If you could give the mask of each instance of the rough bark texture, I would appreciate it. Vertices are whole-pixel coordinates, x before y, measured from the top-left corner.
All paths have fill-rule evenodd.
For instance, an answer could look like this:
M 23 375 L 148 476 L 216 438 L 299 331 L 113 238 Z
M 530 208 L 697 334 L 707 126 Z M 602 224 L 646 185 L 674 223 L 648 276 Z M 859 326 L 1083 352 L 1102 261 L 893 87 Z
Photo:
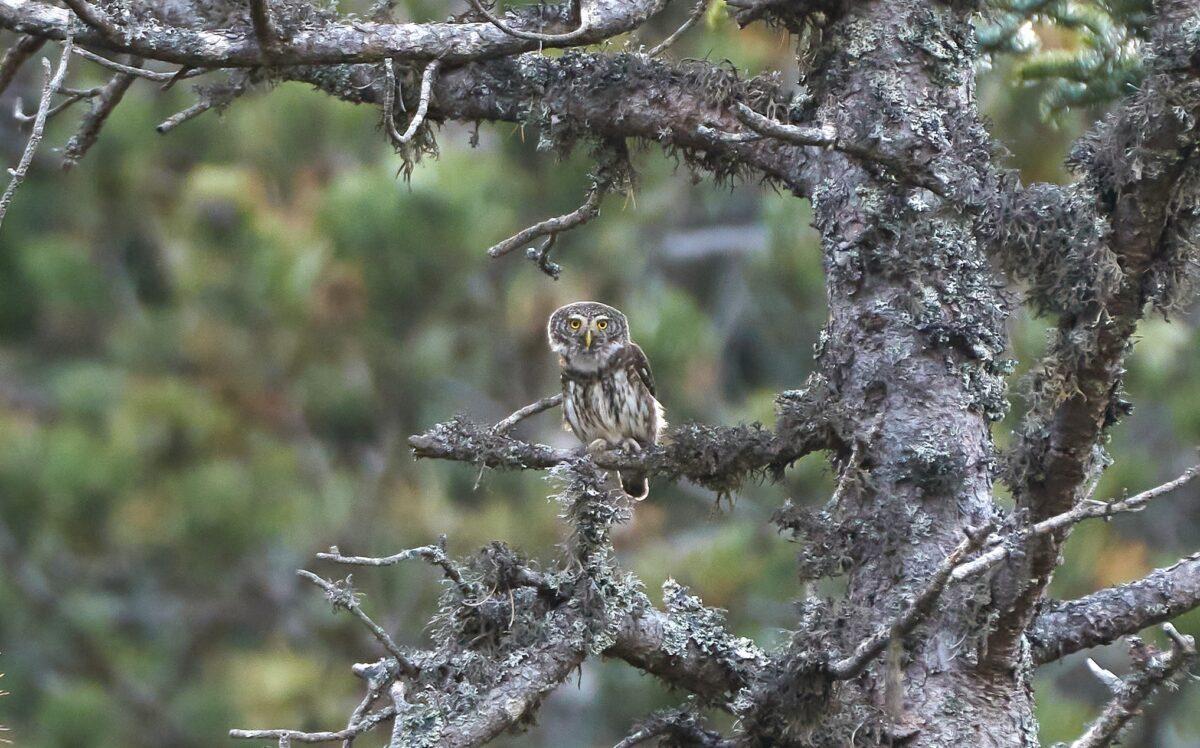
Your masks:
M 352 23 L 300 1 L 240 8 L 223 17 L 183 18 L 174 0 L 128 9 L 72 3 L 80 14 L 32 0 L 0 0 L 0 27 L 29 35 L 4 59 L 5 80 L 42 41 L 72 37 L 85 49 L 195 67 L 233 69 L 241 83 L 222 105 L 261 82 L 298 79 L 352 103 L 392 107 L 382 59 L 406 63 L 425 81 L 427 115 L 397 147 L 408 162 L 433 143 L 428 121 L 508 121 L 536 127 L 544 144 L 563 151 L 584 140 L 611 154 L 626 137 L 657 144 L 719 180 L 762 179 L 811 200 L 822 248 L 830 315 L 817 351 L 818 371 L 802 388 L 780 394 L 775 426 L 677 426 L 660 447 L 635 456 L 614 452 L 591 456 L 514 439 L 512 424 L 553 404 L 548 397 L 490 428 L 457 417 L 409 439 L 416 456 L 465 462 L 480 468 L 549 470 L 561 486 L 558 499 L 571 536 L 567 558 L 543 570 L 498 542 L 461 561 L 432 545 L 382 561 L 324 554 L 342 563 L 384 566 L 402 557 L 430 559 L 450 580 L 426 651 L 403 653 L 363 614 L 391 657 L 355 667 L 369 693 L 342 737 L 392 722 L 392 745 L 477 745 L 530 721 L 541 699 L 591 655 L 621 659 L 696 697 L 695 708 L 653 716 L 633 734 L 708 745 L 1035 746 L 1038 740 L 1030 685 L 1035 666 L 1143 629 L 1200 605 L 1200 577 L 1195 556 L 1125 585 L 1061 604 L 1043 599 L 1069 529 L 1086 511 L 1035 534 L 1030 528 L 1085 501 L 1102 467 L 1104 434 L 1126 410 L 1120 381 L 1138 322 L 1150 305 L 1165 310 L 1184 302 L 1198 238 L 1200 207 L 1200 16 L 1194 2 L 1163 0 L 1156 7 L 1144 83 L 1077 145 L 1071 161 L 1080 179 L 1070 186 L 1024 185 L 1003 169 L 976 109 L 974 3 L 910 0 L 866 1 L 740 0 L 731 3 L 740 22 L 767 21 L 806 35 L 812 46 L 799 61 L 804 95 L 788 96 L 773 78 L 749 79 L 705 62 L 666 62 L 636 51 L 572 50 L 550 57 L 539 48 L 600 42 L 637 28 L 666 3 L 600 0 L 519 10 L 504 17 L 515 36 L 472 14 L 438 24 Z M 616 562 L 608 532 L 632 510 L 606 486 L 605 471 L 630 467 L 730 494 L 749 479 L 778 478 L 799 456 L 828 451 L 839 487 L 823 511 L 781 506 L 774 521 L 801 541 L 800 579 L 845 575 L 847 593 L 839 600 L 804 599 L 788 646 L 771 653 L 725 630 L 722 615 L 676 585 L 666 585 L 660 609 Z M 1047 353 L 1028 384 L 1029 404 L 1011 454 L 997 455 L 990 429 L 1008 408 L 1005 322 L 1017 303 L 1009 282 L 1024 283 L 1029 305 L 1059 319 Z M 723 709 L 737 717 L 737 732 L 725 738 L 699 726 L 697 708 Z M 1006 514 L 993 499 L 997 475 L 1012 487 L 1017 510 Z M 238 732 L 238 737 L 308 740 L 330 733 Z M 352 588 L 329 584 L 331 601 L 361 611 Z M 972 574 L 952 574 L 968 555 L 978 563 Z M 394 704 L 369 712 L 393 684 Z M 1137 682 L 1138 702 L 1162 679 Z

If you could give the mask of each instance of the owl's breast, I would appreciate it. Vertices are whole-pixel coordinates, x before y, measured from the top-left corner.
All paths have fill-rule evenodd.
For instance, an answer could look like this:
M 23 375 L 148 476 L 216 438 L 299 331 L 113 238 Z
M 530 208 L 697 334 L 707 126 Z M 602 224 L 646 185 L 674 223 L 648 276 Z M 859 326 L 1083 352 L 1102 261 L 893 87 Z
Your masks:
M 567 424 L 575 435 L 586 444 L 598 439 L 617 445 L 629 437 L 643 444 L 651 444 L 657 441 L 661 408 L 639 380 L 631 379 L 626 367 L 617 367 L 612 371 L 593 379 L 564 378 L 564 413 Z

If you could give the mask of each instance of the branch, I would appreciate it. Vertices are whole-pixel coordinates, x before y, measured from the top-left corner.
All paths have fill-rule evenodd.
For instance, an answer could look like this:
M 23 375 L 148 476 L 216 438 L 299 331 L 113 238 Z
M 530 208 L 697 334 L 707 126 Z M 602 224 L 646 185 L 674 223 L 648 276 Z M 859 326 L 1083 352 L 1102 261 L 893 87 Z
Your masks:
M 10 84 L 23 64 L 41 48 L 45 41 L 41 38 L 30 36 L 21 36 L 5 53 L 0 62 L 0 95 L 4 92 Z
M 587 25 L 582 19 L 582 11 L 580 26 L 575 30 L 560 34 L 549 34 L 525 31 L 511 27 L 501 19 L 486 8 L 480 0 L 469 0 L 474 10 L 485 18 L 494 26 L 509 35 L 519 39 L 534 41 L 544 44 L 569 43 L 581 39 L 588 31 Z
M 443 569 L 444 575 L 458 587 L 465 599 L 472 599 L 477 593 L 476 588 L 464 580 L 461 570 L 445 552 L 445 538 L 443 534 L 438 545 L 431 545 L 409 549 L 387 557 L 343 556 L 337 546 L 332 546 L 328 552 L 316 554 L 316 558 L 346 565 L 371 566 L 379 567 L 395 565 L 414 558 L 420 558 Z
M 928 190 L 941 197 L 948 197 L 945 185 L 924 167 L 869 147 L 849 142 L 842 138 L 831 128 L 800 127 L 779 122 L 758 113 L 740 101 L 735 106 L 738 120 L 759 134 L 780 139 L 797 145 L 824 148 L 839 151 L 865 162 L 878 164 L 888 170 L 896 179 Z
M 952 579 L 952 573 L 964 558 L 981 546 L 988 533 L 968 531 L 968 536 L 939 565 L 924 588 L 893 621 L 880 627 L 874 634 L 860 643 L 852 654 L 830 665 L 828 669 L 829 676 L 836 680 L 848 680 L 857 676 L 893 641 L 899 640 L 911 632 L 932 613 L 935 605 L 947 585 Z
M 433 83 L 441 66 L 440 60 L 433 60 L 427 65 L 422 75 L 418 108 L 404 133 L 400 134 L 396 129 L 393 106 L 395 83 L 392 59 L 386 59 L 384 63 L 387 78 L 384 103 L 384 117 L 386 130 L 394 146 L 403 147 L 410 143 L 425 120 L 428 112 Z
M 523 407 L 497 423 L 492 428 L 493 432 L 499 434 L 505 434 L 522 421 L 528 418 L 555 407 L 561 406 L 564 396 L 560 393 L 542 399 Z
M 1139 714 L 1142 703 L 1160 686 L 1170 681 L 1194 661 L 1197 655 L 1193 637 L 1181 635 L 1171 624 L 1164 624 L 1163 629 L 1172 642 L 1170 652 L 1147 652 L 1140 641 L 1131 643 L 1138 671 L 1120 682 L 1117 692 L 1099 717 L 1080 738 L 1073 742 L 1071 748 L 1106 748 L 1114 744 L 1122 728 L 1132 719 Z
M 591 0 L 588 27 L 562 41 L 522 39 L 489 23 L 381 23 L 366 21 L 316 23 L 299 27 L 272 61 L 273 65 L 319 65 L 378 62 L 386 58 L 412 60 L 442 59 L 447 65 L 514 55 L 547 47 L 594 44 L 638 28 L 665 5 L 665 0 Z M 89 28 L 75 30 L 79 45 L 139 55 L 147 59 L 204 68 L 256 67 L 263 64 L 263 50 L 254 29 L 193 29 L 180 26 L 139 25 L 125 36 L 83 0 L 71 0 L 79 12 L 90 15 Z M 71 12 L 36 0 L 0 0 L 0 27 L 47 39 L 64 39 L 70 31 Z M 522 31 L 560 20 L 566 8 L 555 6 L 523 10 L 505 24 L 512 30 Z
M 648 57 L 652 58 L 656 57 L 666 50 L 688 31 L 691 27 L 695 25 L 703 15 L 708 5 L 708 0 L 698 0 L 687 18 L 679 28 L 647 53 Z
M 163 73 L 122 64 L 109 59 L 85 49 L 76 47 L 73 53 L 90 61 L 112 70 L 136 77 L 162 83 L 172 83 L 184 78 L 189 78 L 214 72 L 210 69 L 194 69 L 182 68 L 174 73 Z
M 63 0 L 66 5 L 84 22 L 101 33 L 102 36 L 111 41 L 119 41 L 123 35 L 121 31 L 109 17 L 106 12 L 93 6 L 86 0 Z
M 349 740 L 373 729 L 382 723 L 393 719 L 396 715 L 395 707 L 387 707 L 379 711 L 371 714 L 352 726 L 336 732 L 304 732 L 286 729 L 249 730 L 233 729 L 228 732 L 229 738 L 259 740 L 268 739 L 280 741 L 281 746 L 286 741 L 305 743 L 317 743 Z
M 1200 475 L 1200 464 L 1189 469 L 1173 480 L 1124 500 L 1107 502 L 1088 500 L 1077 504 L 1073 509 L 1038 523 L 1029 528 L 1017 532 L 1003 541 L 999 540 L 989 543 L 995 547 L 969 562 L 956 568 L 952 577 L 957 581 L 971 577 L 1010 557 L 1018 549 L 1022 549 L 1029 539 L 1050 534 L 1091 518 L 1108 518 L 1118 514 L 1141 511 L 1151 501 L 1189 483 Z
M 543 271 L 557 279 L 559 272 L 559 266 L 548 262 L 548 251 L 559 234 L 587 223 L 598 215 L 600 203 L 610 186 L 598 181 L 593 183 L 583 204 L 570 213 L 548 219 L 527 228 L 493 246 L 487 250 L 488 255 L 494 258 L 501 257 L 537 238 L 548 235 L 548 239 L 540 249 L 530 248 L 529 257 L 534 260 Z
M 64 150 L 63 168 L 70 171 L 78 162 L 98 140 L 101 129 L 109 116 L 119 103 L 136 76 L 121 72 L 115 74 L 100 91 L 90 111 L 85 115 L 77 132 L 68 142 Z M 134 60 L 135 67 L 141 62 Z
M 268 0 L 249 0 L 251 21 L 254 32 L 263 52 L 263 56 L 269 60 L 278 56 L 282 43 L 280 36 L 271 20 Z
M 387 633 L 362 610 L 357 594 L 349 584 L 349 577 L 341 583 L 332 583 L 313 573 L 303 570 L 298 570 L 298 575 L 309 580 L 324 590 L 328 599 L 335 608 L 343 608 L 347 610 L 367 628 L 397 662 L 402 673 L 414 678 L 420 671 L 399 648 Z
M 214 108 L 220 109 L 227 106 L 235 99 L 242 95 L 249 89 L 251 78 L 249 73 L 241 71 L 234 71 L 228 82 L 205 87 L 201 92 L 199 100 L 194 104 L 170 117 L 155 127 L 157 133 L 164 134 Z
M 631 733 L 614 746 L 614 748 L 632 748 L 655 737 L 669 736 L 675 744 L 691 746 L 698 748 L 716 748 L 735 745 L 733 741 L 726 740 L 717 732 L 704 728 L 698 714 L 691 708 L 681 708 L 661 711 L 651 715 L 639 723 Z
M 1195 553 L 1170 566 L 1155 570 L 1142 579 L 1101 590 L 1076 600 L 1046 604 L 1026 631 L 1034 662 L 1039 665 L 1054 661 L 1081 650 L 1110 643 L 1121 637 L 1169 620 L 1200 606 L 1200 553 Z
M 64 44 L 57 71 L 53 73 L 48 60 L 43 59 L 43 64 L 45 81 L 38 109 L 26 147 L 16 168 L 10 171 L 11 179 L 6 189 L 0 197 L 0 226 L 3 221 L 16 190 L 24 180 L 38 146 L 42 139 L 53 93 L 62 86 L 68 67 L 73 42 L 69 37 Z

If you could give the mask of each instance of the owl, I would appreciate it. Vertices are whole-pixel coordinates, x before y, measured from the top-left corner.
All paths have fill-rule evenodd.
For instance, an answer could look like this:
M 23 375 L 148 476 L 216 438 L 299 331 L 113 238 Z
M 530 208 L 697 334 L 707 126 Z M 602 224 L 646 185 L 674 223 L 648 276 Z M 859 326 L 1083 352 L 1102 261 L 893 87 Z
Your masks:
M 592 452 L 610 448 L 620 448 L 633 454 L 656 444 L 665 425 L 663 408 L 657 400 L 654 380 L 647 357 L 640 347 L 631 340 L 626 316 L 614 308 L 597 302 L 576 302 L 559 308 L 551 315 L 548 325 L 549 346 L 560 358 L 563 399 L 564 427 L 573 432 Z M 619 475 L 622 490 L 632 498 L 640 501 L 648 495 L 648 479 L 643 472 L 622 471 Z

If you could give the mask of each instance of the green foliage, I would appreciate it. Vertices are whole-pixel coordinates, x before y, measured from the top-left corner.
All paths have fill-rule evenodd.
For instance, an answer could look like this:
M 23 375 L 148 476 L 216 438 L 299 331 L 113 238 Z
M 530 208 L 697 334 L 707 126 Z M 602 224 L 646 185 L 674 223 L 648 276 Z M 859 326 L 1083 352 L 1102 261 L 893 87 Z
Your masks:
M 1018 82 L 1041 84 L 1040 106 L 1044 118 L 1068 108 L 1100 105 L 1125 95 L 1135 89 L 1143 74 L 1142 55 L 1148 36 L 1147 22 L 1151 8 L 1150 0 L 993 0 L 990 11 L 977 25 L 977 39 L 981 49 L 994 55 L 1014 55 L 1021 59 L 1013 71 Z

